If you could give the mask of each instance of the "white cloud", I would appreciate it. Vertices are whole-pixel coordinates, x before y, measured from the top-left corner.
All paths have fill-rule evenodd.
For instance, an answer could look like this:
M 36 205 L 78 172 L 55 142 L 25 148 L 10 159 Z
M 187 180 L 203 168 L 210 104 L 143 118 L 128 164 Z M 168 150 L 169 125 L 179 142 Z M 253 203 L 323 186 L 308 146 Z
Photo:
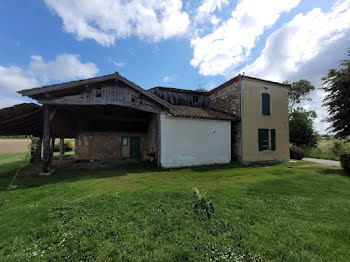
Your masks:
M 221 20 L 222 19 L 217 18 L 214 14 L 211 18 L 211 20 L 210 20 L 213 25 L 217 25 Z
M 265 48 L 264 48 L 260 57 L 255 60 L 252 64 L 246 66 L 241 70 L 250 75 L 256 76 L 278 81 L 289 79 L 300 72 L 306 63 L 311 61 L 333 44 L 342 39 L 349 34 L 350 26 L 350 0 L 336 4 L 329 13 L 323 13 L 320 9 L 316 8 L 304 15 L 299 14 L 268 37 Z M 313 67 L 306 70 L 313 75 L 312 71 L 316 71 L 315 68 L 319 68 L 321 64 L 313 64 Z M 332 50 L 331 59 L 338 50 Z M 331 62 L 323 61 L 328 67 Z
M 116 61 L 112 59 L 111 60 L 111 61 L 115 66 L 120 67 L 124 67 L 125 65 L 125 63 L 120 61 L 121 62 Z
M 66 81 L 77 78 L 80 79 L 88 78 L 96 75 L 100 71 L 95 64 L 91 62 L 82 63 L 79 59 L 79 56 L 74 54 L 62 54 L 57 56 L 55 60 L 46 62 L 41 56 L 31 56 L 32 60 L 29 65 L 29 71 L 44 83 L 54 80 L 55 81 Z
M 287 12 L 298 5 L 301 0 L 267 0 L 263 1 L 259 0 L 241 0 L 237 5 L 230 18 L 211 33 L 204 36 L 192 39 L 191 44 L 194 50 L 193 57 L 190 64 L 195 67 L 199 67 L 200 74 L 205 75 L 216 75 L 220 74 L 225 75 L 228 70 L 241 64 L 249 55 L 251 50 L 255 45 L 257 37 L 263 34 L 265 29 L 273 25 L 279 19 L 281 12 Z
M 30 88 L 49 83 L 51 81 L 66 81 L 74 79 L 88 78 L 96 75 L 100 71 L 95 64 L 90 62 L 84 63 L 81 62 L 78 55 L 70 54 L 62 54 L 57 56 L 55 60 L 51 61 L 46 61 L 40 56 L 32 56 L 29 64 L 27 67 L 23 68 L 16 66 L 10 66 L 8 67 L 0 66 L 0 90 L 3 91 L 19 91 L 18 90 Z
M 28 72 L 16 66 L 12 66 L 6 67 L 0 66 L 0 90 L 2 91 L 9 90 L 16 91 L 36 86 L 39 84 L 39 81 Z
M 15 98 L 3 96 L 0 96 L 0 109 L 3 108 L 12 106 L 16 104 L 24 103 L 26 101 L 23 99 L 19 98 Z
M 177 78 L 177 75 L 175 74 L 169 74 L 164 76 L 163 76 L 162 80 L 164 81 L 162 82 L 175 82 Z
M 338 1 L 328 13 L 322 12 L 320 9 L 316 8 L 305 14 L 299 14 L 268 37 L 266 45 L 261 54 L 253 63 L 244 67 L 241 71 L 249 75 L 277 81 L 290 80 L 307 79 L 313 83 L 318 89 L 322 84 L 321 78 L 326 74 L 329 69 L 336 67 L 339 62 L 346 57 L 346 51 L 349 47 L 350 31 L 350 0 L 340 2 Z M 311 93 L 312 102 L 304 102 L 302 105 L 317 112 L 318 116 L 315 122 L 316 128 L 322 133 L 327 133 L 326 129 L 329 125 L 322 120 L 329 116 L 322 103 L 325 94 L 319 89 Z M 235 74 L 233 68 L 231 74 Z
M 113 45 L 116 39 L 129 37 L 134 35 L 143 38 L 147 38 L 156 41 L 173 37 L 185 33 L 189 24 L 188 14 L 182 11 L 182 0 L 132 0 L 128 1 L 100 0 L 45 0 L 45 2 L 56 14 L 62 18 L 65 31 L 75 34 L 79 40 L 86 39 L 92 39 L 105 46 Z
M 197 17 L 202 17 L 215 11 L 216 9 L 221 10 L 222 6 L 230 4 L 228 0 L 203 0 L 202 4 L 199 7 L 197 11 Z

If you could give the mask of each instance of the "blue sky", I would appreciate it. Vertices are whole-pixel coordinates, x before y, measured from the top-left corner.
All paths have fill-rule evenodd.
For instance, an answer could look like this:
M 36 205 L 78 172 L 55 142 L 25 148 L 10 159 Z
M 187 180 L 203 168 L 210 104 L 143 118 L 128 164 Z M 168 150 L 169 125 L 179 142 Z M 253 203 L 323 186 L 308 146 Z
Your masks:
M 339 1 L 321 0 L 242 0 L 238 1 L 218 0 L 185 1 L 177 0 L 132 0 L 128 1 L 100 0 L 2 0 L 0 4 L 0 108 L 26 100 L 15 93 L 21 89 L 107 74 L 117 71 L 124 76 L 146 89 L 159 85 L 188 89 L 206 88 L 211 89 L 240 73 L 277 81 L 307 79 L 320 88 L 322 76 L 344 58 L 350 45 L 350 0 Z M 312 94 L 313 102 L 303 103 L 304 108 L 316 110 L 319 116 L 316 121 L 316 128 L 324 134 L 327 124 L 321 121 L 328 114 L 320 105 L 324 94 L 318 89 Z

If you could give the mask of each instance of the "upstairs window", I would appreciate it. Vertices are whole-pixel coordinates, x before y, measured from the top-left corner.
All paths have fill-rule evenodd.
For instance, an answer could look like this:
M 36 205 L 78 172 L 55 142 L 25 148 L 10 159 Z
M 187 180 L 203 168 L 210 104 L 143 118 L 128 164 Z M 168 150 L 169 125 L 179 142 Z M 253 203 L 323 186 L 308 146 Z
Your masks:
M 262 93 L 262 114 L 265 115 L 270 115 L 270 94 L 266 93 Z
M 270 150 L 275 151 L 276 149 L 276 133 L 275 129 L 258 129 L 258 135 L 259 147 L 259 151 L 263 151 Z
M 102 93 L 101 88 L 96 88 L 96 98 L 101 98 L 102 97 Z

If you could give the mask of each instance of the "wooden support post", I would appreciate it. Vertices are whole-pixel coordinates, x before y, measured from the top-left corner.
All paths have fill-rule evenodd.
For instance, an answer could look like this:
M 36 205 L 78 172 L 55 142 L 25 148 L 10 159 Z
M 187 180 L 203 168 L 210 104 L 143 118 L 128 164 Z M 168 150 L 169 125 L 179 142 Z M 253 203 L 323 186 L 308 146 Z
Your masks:
M 156 113 L 156 142 L 157 148 L 156 152 L 157 164 L 158 167 L 161 167 L 161 116 L 159 112 L 157 115 Z
M 53 138 L 55 137 L 51 138 L 51 159 L 53 157 L 55 144 L 55 138 Z
M 62 162 L 64 154 L 64 138 L 60 138 L 60 152 L 59 163 L 59 167 L 63 166 L 62 165 Z
M 50 109 L 49 105 L 45 104 L 43 106 L 43 173 L 49 173 L 50 171 L 51 149 L 50 151 Z
M 40 137 L 38 141 L 35 154 L 35 158 L 34 162 L 37 163 L 41 161 L 42 145 L 42 137 Z

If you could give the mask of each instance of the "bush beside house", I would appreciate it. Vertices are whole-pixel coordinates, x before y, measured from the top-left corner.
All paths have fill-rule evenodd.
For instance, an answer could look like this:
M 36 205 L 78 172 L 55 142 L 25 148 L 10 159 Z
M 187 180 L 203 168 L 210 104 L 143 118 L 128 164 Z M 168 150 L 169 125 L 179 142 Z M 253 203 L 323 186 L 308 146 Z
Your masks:
M 344 170 L 345 175 L 350 176 L 350 153 L 345 153 L 343 154 L 342 154 L 340 158 L 341 162 L 341 165 Z
M 301 148 L 293 145 L 293 146 L 290 147 L 290 158 L 292 159 L 301 160 L 304 156 L 304 150 Z

